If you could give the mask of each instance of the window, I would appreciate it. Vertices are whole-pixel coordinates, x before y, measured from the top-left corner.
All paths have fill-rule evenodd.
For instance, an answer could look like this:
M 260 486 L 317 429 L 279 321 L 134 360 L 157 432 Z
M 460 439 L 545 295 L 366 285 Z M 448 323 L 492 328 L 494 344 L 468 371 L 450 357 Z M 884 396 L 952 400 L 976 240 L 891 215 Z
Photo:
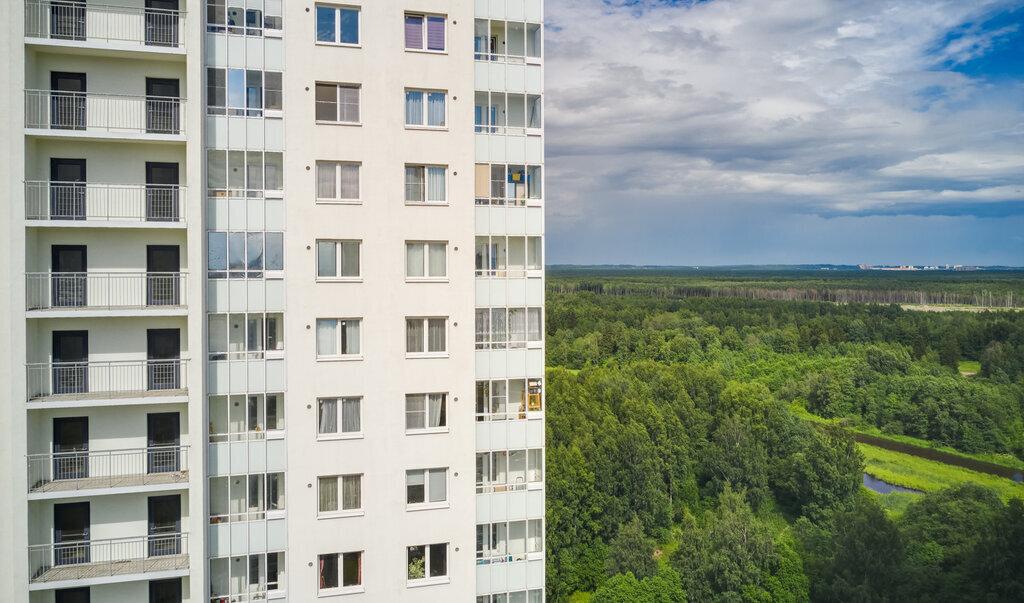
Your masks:
M 226 6 L 228 0 L 207 0 L 207 31 L 213 33 L 224 33 L 249 36 L 274 35 L 280 36 L 280 32 L 283 26 L 282 9 L 282 0 L 248 0 L 246 4 L 248 8 L 243 8 L 240 2 L 231 2 L 232 6 Z M 264 10 L 260 10 L 261 5 Z
M 355 8 L 316 5 L 316 42 L 348 45 L 359 45 L 359 10 Z
M 318 161 L 316 164 L 317 190 L 316 194 L 318 202 L 359 202 L 360 194 L 360 164 L 349 162 Z
M 348 318 L 344 319 L 317 319 L 316 328 L 317 354 L 318 358 L 340 357 L 351 356 L 355 357 L 361 354 L 360 340 L 361 336 L 361 319 Z
M 418 505 L 434 505 L 447 502 L 447 468 L 424 469 L 410 470 L 406 472 L 407 492 L 407 505 L 411 506 Z
M 512 561 L 520 561 L 526 559 L 526 554 L 543 552 L 543 520 L 539 519 L 526 520 L 480 524 L 476 525 L 476 557 L 479 564 L 502 563 Z
M 447 543 L 410 546 L 407 550 L 408 573 L 407 577 L 409 582 L 413 583 L 421 581 L 425 583 L 445 582 L 447 577 Z
M 214 558 L 210 560 L 210 581 L 211 603 L 220 603 L 228 601 L 266 599 L 268 591 L 274 592 L 285 587 L 285 552 L 271 552 L 233 557 Z
M 282 437 L 281 431 L 285 429 L 284 414 L 284 393 L 255 394 L 223 396 L 210 396 L 208 401 L 209 411 L 209 442 L 260 440 L 270 437 Z
M 475 95 L 474 119 L 476 132 L 492 133 L 525 134 L 527 129 L 541 129 L 541 95 L 498 92 L 487 92 L 477 91 Z
M 360 277 L 360 241 L 317 241 L 316 245 L 317 253 L 317 278 L 321 280 L 340 279 L 356 279 Z
M 361 474 L 318 477 L 318 514 L 323 515 L 351 514 L 361 510 Z
M 405 197 L 406 203 L 433 203 L 442 204 L 446 203 L 446 168 L 441 166 L 406 165 L 405 170 Z
M 343 397 L 341 398 L 322 398 L 318 400 L 318 436 L 325 440 L 324 436 L 357 437 L 361 435 L 361 397 Z M 339 421 L 339 407 L 340 409 L 340 424 Z
M 507 205 L 520 206 L 539 203 L 541 196 L 541 165 L 476 164 L 475 175 L 475 196 L 477 205 Z
M 279 274 L 283 269 L 283 232 L 208 232 L 208 278 L 214 279 L 233 278 L 261 278 L 275 276 L 279 278 L 284 275 Z
M 440 128 L 446 128 L 446 93 L 441 91 L 406 90 L 405 111 L 406 125 Z
M 357 592 L 361 592 L 362 588 L 355 588 L 361 586 L 361 575 L 362 571 L 361 560 L 362 552 L 348 552 L 319 555 L 319 590 L 324 591 L 332 589 L 352 589 Z
M 447 243 L 441 242 L 406 242 L 406 276 L 408 280 L 446 279 L 447 275 L 446 255 Z
M 406 318 L 407 326 L 406 338 L 407 348 L 407 356 L 418 355 L 447 355 L 446 338 L 447 318 Z
M 432 393 L 428 394 L 406 394 L 406 431 L 442 430 L 447 427 L 446 418 L 446 411 L 447 393 Z
M 283 107 L 282 72 L 264 72 L 259 70 L 231 69 L 208 67 L 207 72 L 207 105 L 209 114 L 256 117 L 263 117 L 263 109 L 280 111 Z
M 208 195 L 212 197 L 263 197 L 266 191 L 278 191 L 278 197 L 283 188 L 283 154 L 279 152 L 241 151 L 207 150 Z
M 519 22 L 476 19 L 474 26 L 474 51 L 476 60 L 510 62 L 508 63 L 538 62 L 542 54 L 542 28 L 540 24 Z
M 285 496 L 284 473 L 236 475 L 210 478 L 209 485 L 210 524 L 230 522 L 252 521 L 266 519 L 268 512 L 285 511 Z
M 446 18 L 442 16 L 415 14 L 405 14 L 405 49 L 412 50 L 445 51 L 445 24 Z
M 478 308 L 475 314 L 476 349 L 496 349 L 534 347 L 543 342 L 543 333 L 542 308 Z
M 477 236 L 475 246 L 475 274 L 479 277 L 503 277 L 520 278 L 530 275 L 530 271 L 539 271 L 543 269 L 542 256 L 542 237 L 536 236 Z
M 526 419 L 529 412 L 540 412 L 542 408 L 542 381 L 538 379 L 499 379 L 489 381 L 485 380 L 476 382 L 476 421 L 484 421 Z
M 317 83 L 315 94 L 315 118 L 317 122 L 334 122 L 354 124 L 358 124 L 360 119 L 360 86 L 349 84 Z
M 208 319 L 208 339 L 209 361 L 225 360 L 260 359 L 265 357 L 281 357 L 283 349 L 283 313 L 233 313 L 231 314 L 209 314 Z
M 522 449 L 514 450 L 476 453 L 476 479 L 477 493 L 498 492 L 526 489 L 532 484 L 539 484 L 543 482 L 543 449 Z

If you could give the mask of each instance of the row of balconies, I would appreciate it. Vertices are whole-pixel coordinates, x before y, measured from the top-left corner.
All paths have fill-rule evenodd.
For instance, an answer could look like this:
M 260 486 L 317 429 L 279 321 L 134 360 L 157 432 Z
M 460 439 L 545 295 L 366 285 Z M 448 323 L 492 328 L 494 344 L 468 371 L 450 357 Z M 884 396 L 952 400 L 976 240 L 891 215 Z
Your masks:
M 79 581 L 100 582 L 109 577 L 187 571 L 189 566 L 188 543 L 188 532 L 173 532 L 133 537 L 106 539 L 85 539 L 33 545 L 28 546 L 30 584 Z
M 146 309 L 175 315 L 185 308 L 187 275 L 180 272 L 41 272 L 26 274 L 26 291 L 27 309 L 31 312 L 50 311 L 64 314 L 81 310 L 94 310 L 105 311 Z
M 180 485 L 187 488 L 188 476 L 188 446 L 153 446 L 145 448 L 112 450 L 60 452 L 28 455 L 28 491 L 31 497 L 44 498 L 85 495 L 85 491 L 101 489 Z
M 141 6 L 117 6 L 70 0 L 27 0 L 25 7 L 25 37 L 31 40 L 38 40 L 57 45 L 82 46 L 101 46 L 116 48 L 180 54 L 184 49 L 186 15 L 184 11 L 152 8 Z
M 27 363 L 27 401 L 41 403 L 66 401 L 138 398 L 146 398 L 158 403 L 162 397 L 176 400 L 187 395 L 187 359 L 138 360 Z
M 177 97 L 148 95 L 128 95 L 62 90 L 25 90 L 25 127 L 34 130 L 33 134 L 66 136 L 79 136 L 107 138 L 127 137 L 160 140 L 184 140 L 184 113 L 185 99 Z

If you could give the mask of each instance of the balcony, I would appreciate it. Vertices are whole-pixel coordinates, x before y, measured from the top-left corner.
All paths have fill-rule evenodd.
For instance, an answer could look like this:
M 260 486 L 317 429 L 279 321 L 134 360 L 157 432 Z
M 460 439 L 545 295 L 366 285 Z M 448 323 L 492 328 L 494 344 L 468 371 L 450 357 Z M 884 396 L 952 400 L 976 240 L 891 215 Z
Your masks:
M 85 401 L 126 401 L 130 399 L 141 399 L 143 403 L 172 402 L 187 402 L 187 359 L 169 359 L 165 360 L 152 360 L 89 362 L 33 363 L 27 365 L 27 394 L 29 403 L 41 403 L 45 407 L 52 407 L 64 402 L 74 407 Z
M 123 313 L 150 315 L 184 315 L 185 307 L 187 274 L 178 272 L 91 272 L 46 272 L 26 274 L 26 288 L 27 310 L 38 317 L 47 316 L 93 316 Z
M 51 45 L 64 46 L 77 49 L 86 48 L 172 53 L 184 53 L 185 13 L 181 11 L 127 6 L 113 6 L 73 0 L 27 0 L 25 8 L 25 37 L 34 40 L 38 40 Z
M 111 226 L 172 228 L 183 227 L 185 220 L 184 186 L 176 185 L 141 184 L 111 184 L 76 182 L 42 181 L 29 181 L 25 183 L 26 207 L 26 220 L 47 222 L 46 226 Z
M 189 566 L 188 533 L 169 533 L 164 534 L 101 540 L 85 540 L 28 546 L 30 581 L 32 585 L 47 583 L 88 580 L 98 583 L 109 577 L 151 574 L 159 572 L 166 576 L 170 571 L 186 576 Z
M 157 141 L 184 141 L 184 122 L 182 116 L 185 99 L 165 96 L 102 94 L 98 93 L 52 90 L 25 90 L 26 127 L 32 134 L 70 138 L 86 137 Z
M 176 484 L 186 487 L 188 480 L 188 446 L 155 446 L 150 448 L 54 453 L 28 455 L 28 491 L 31 498 L 47 498 L 82 495 L 83 490 L 172 486 Z

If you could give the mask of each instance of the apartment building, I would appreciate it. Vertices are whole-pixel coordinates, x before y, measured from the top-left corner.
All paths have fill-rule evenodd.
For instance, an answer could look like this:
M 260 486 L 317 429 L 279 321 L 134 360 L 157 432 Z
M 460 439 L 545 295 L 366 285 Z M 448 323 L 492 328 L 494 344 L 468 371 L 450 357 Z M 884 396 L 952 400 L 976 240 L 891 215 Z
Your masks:
M 404 0 L 333 2 L 284 0 L 17 0 L 3 4 L 6 93 L 0 124 L 8 231 L 0 260 L 0 316 L 11 343 L 0 368 L 4 392 L 0 572 L 13 600 L 37 603 L 309 600 L 540 602 L 544 586 L 544 466 L 542 0 Z

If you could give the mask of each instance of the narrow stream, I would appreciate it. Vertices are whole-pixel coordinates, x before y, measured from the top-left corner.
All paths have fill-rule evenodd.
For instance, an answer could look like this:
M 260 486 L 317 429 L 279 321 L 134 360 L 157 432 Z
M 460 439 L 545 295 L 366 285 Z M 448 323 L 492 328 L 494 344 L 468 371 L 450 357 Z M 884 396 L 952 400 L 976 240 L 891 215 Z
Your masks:
M 961 467 L 975 471 L 1002 477 L 1018 482 L 1024 481 L 1024 472 L 1019 470 L 981 461 L 975 460 L 944 452 L 894 441 L 874 436 L 852 432 L 856 441 L 889 450 L 940 462 L 949 465 Z
M 917 490 L 891 484 L 873 476 L 867 473 L 863 473 L 863 485 L 869 489 L 884 495 L 894 492 L 906 492 L 920 494 L 924 494 L 924 492 Z

